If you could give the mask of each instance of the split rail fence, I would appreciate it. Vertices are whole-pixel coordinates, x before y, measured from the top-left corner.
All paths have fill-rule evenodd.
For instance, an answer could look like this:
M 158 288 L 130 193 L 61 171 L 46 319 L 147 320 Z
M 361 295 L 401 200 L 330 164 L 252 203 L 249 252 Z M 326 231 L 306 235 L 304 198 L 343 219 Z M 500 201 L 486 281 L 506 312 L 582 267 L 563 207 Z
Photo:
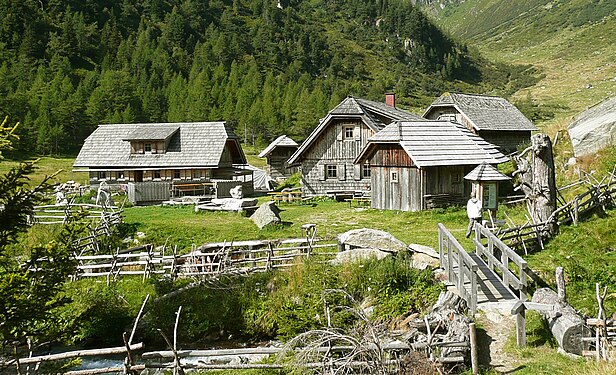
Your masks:
M 589 179 L 583 181 L 579 181 L 578 184 L 590 184 L 591 186 L 587 191 L 578 195 L 568 202 L 559 194 L 559 202 L 560 206 L 554 212 L 549 219 L 544 222 L 538 223 L 533 223 L 529 220 L 526 224 L 498 229 L 495 233 L 498 237 L 510 247 L 527 255 L 529 248 L 536 246 L 543 248 L 544 241 L 548 238 L 548 227 L 554 223 L 561 225 L 573 224 L 576 225 L 580 221 L 590 216 L 598 209 L 604 209 L 616 202 L 616 174 L 610 172 L 607 177 L 595 184 L 592 184 Z M 562 190 L 570 186 L 559 189 Z
M 212 276 L 225 274 L 259 272 L 288 267 L 298 263 L 298 258 L 303 257 L 318 256 L 328 258 L 336 254 L 338 243 L 322 243 L 311 239 L 301 238 L 270 241 L 265 240 L 212 243 L 194 247 L 190 253 L 183 255 L 179 255 L 174 247 L 170 253 L 165 254 L 165 249 L 159 250 L 150 245 L 139 247 L 130 252 L 118 252 L 107 255 L 85 255 L 77 257 L 78 264 L 76 278 L 95 277 L 106 277 L 109 282 L 125 275 L 141 275 L 144 280 L 154 275 L 168 276 L 172 278 Z

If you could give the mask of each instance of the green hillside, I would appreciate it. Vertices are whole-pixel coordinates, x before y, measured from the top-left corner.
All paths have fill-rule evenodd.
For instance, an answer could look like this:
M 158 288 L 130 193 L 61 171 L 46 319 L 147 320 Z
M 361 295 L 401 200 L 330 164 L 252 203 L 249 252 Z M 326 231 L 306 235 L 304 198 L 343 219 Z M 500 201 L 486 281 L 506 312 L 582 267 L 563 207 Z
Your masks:
M 214 0 L 207 2 L 192 0 L 83 0 L 77 1 L 1 0 L 0 5 L 0 115 L 9 115 L 12 122 L 20 121 L 21 142 L 16 145 L 19 153 L 34 152 L 38 154 L 74 153 L 98 123 L 226 120 L 249 143 L 266 142 L 283 133 L 302 140 L 325 113 L 348 94 L 382 101 L 386 92 L 396 92 L 399 106 L 419 111 L 445 90 L 460 90 L 510 94 L 534 81 L 527 69 L 491 63 L 439 29 L 417 8 L 406 1 L 328 1 Z
M 439 24 L 451 34 L 475 46 L 488 58 L 497 61 L 520 64 L 533 64 L 544 78 L 526 90 L 522 90 L 514 96 L 519 100 L 531 100 L 545 112 L 547 121 L 538 123 L 552 133 L 569 125 L 572 116 L 608 97 L 616 95 L 616 65 L 613 60 L 616 55 L 616 2 L 608 0 L 583 0 L 561 1 L 535 0 L 523 1 L 483 0 L 469 0 L 462 2 L 450 1 L 442 8 L 436 4 L 423 5 Z

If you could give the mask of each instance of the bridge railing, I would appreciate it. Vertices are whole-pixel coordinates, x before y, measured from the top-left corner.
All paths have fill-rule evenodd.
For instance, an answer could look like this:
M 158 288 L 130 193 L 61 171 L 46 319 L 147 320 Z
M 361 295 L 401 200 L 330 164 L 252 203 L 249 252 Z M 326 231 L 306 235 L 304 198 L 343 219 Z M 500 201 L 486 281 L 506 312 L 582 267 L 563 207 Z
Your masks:
M 465 300 L 472 315 L 476 314 L 477 304 L 477 274 L 478 266 L 476 263 L 450 232 L 446 228 L 443 224 L 439 223 L 438 226 L 439 252 L 441 267 L 447 271 L 449 280 L 452 283 L 457 287 L 459 295 Z M 466 290 L 465 283 L 470 281 L 470 289 Z
M 527 273 L 528 265 L 526 261 L 512 249 L 503 242 L 490 231 L 479 223 L 475 223 L 475 237 L 473 241 L 475 245 L 476 253 L 486 264 L 492 271 L 501 276 L 502 281 L 505 286 L 516 291 L 518 293 L 517 297 L 522 301 L 526 301 L 528 297 L 527 288 L 528 283 L 527 281 L 528 277 Z M 482 238 L 487 238 L 487 245 L 482 242 Z

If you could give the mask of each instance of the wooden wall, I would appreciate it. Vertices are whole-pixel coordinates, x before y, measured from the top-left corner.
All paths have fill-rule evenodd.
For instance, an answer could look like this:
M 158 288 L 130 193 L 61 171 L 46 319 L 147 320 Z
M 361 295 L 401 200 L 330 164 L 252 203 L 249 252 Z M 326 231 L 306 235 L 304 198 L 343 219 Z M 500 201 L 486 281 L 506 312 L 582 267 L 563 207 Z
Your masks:
M 333 191 L 357 191 L 366 192 L 370 190 L 370 178 L 361 178 L 361 168 L 355 166 L 353 162 L 367 142 L 368 138 L 375 134 L 369 127 L 359 120 L 333 119 L 321 133 L 319 137 L 306 153 L 302 163 L 302 194 L 307 195 L 323 195 Z M 345 139 L 343 132 L 344 126 L 354 126 L 354 139 Z M 328 178 L 326 172 L 327 165 L 336 165 L 338 175 L 334 178 Z
M 286 178 L 298 171 L 298 167 L 292 167 L 288 166 L 287 161 L 293 153 L 298 147 L 276 147 L 267 157 L 267 163 L 266 171 L 271 177 L 275 179 Z
M 524 144 L 530 144 L 531 131 L 481 131 L 477 134 L 487 141 L 499 147 L 501 152 L 505 154 L 508 154 L 516 151 L 518 146 Z

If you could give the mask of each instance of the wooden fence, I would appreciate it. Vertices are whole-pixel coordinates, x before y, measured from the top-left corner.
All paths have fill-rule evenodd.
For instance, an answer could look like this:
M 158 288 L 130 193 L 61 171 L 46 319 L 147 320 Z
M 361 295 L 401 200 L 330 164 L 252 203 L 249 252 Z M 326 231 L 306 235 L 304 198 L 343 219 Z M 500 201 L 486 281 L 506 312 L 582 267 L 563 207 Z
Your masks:
M 545 222 L 537 223 L 533 223 L 529 220 L 525 224 L 498 229 L 495 234 L 510 247 L 527 254 L 529 249 L 537 246 L 542 249 L 545 241 L 548 237 L 548 226 L 555 222 L 559 225 L 564 225 L 571 224 L 577 225 L 578 222 L 590 216 L 598 209 L 604 209 L 609 206 L 613 206 L 616 201 L 616 175 L 609 173 L 609 179 L 605 178 L 598 183 L 593 185 L 585 192 L 578 195 L 567 203 L 561 195 L 558 202 L 561 204 Z M 591 183 L 587 181 L 584 183 Z
M 165 249 L 155 250 L 151 244 L 138 248 L 131 252 L 118 252 L 107 255 L 86 255 L 77 257 L 78 264 L 76 278 L 93 277 L 106 277 L 108 282 L 115 281 L 119 277 L 125 275 L 141 275 L 144 281 L 153 275 L 165 275 L 174 279 L 182 277 L 203 277 L 227 274 L 244 274 L 289 267 L 297 263 L 298 258 L 316 255 L 328 257 L 334 254 L 337 248 L 337 243 L 319 243 L 308 238 L 267 241 L 244 241 L 225 243 L 210 243 L 195 247 L 189 254 L 179 255 L 175 248 L 165 254 Z

